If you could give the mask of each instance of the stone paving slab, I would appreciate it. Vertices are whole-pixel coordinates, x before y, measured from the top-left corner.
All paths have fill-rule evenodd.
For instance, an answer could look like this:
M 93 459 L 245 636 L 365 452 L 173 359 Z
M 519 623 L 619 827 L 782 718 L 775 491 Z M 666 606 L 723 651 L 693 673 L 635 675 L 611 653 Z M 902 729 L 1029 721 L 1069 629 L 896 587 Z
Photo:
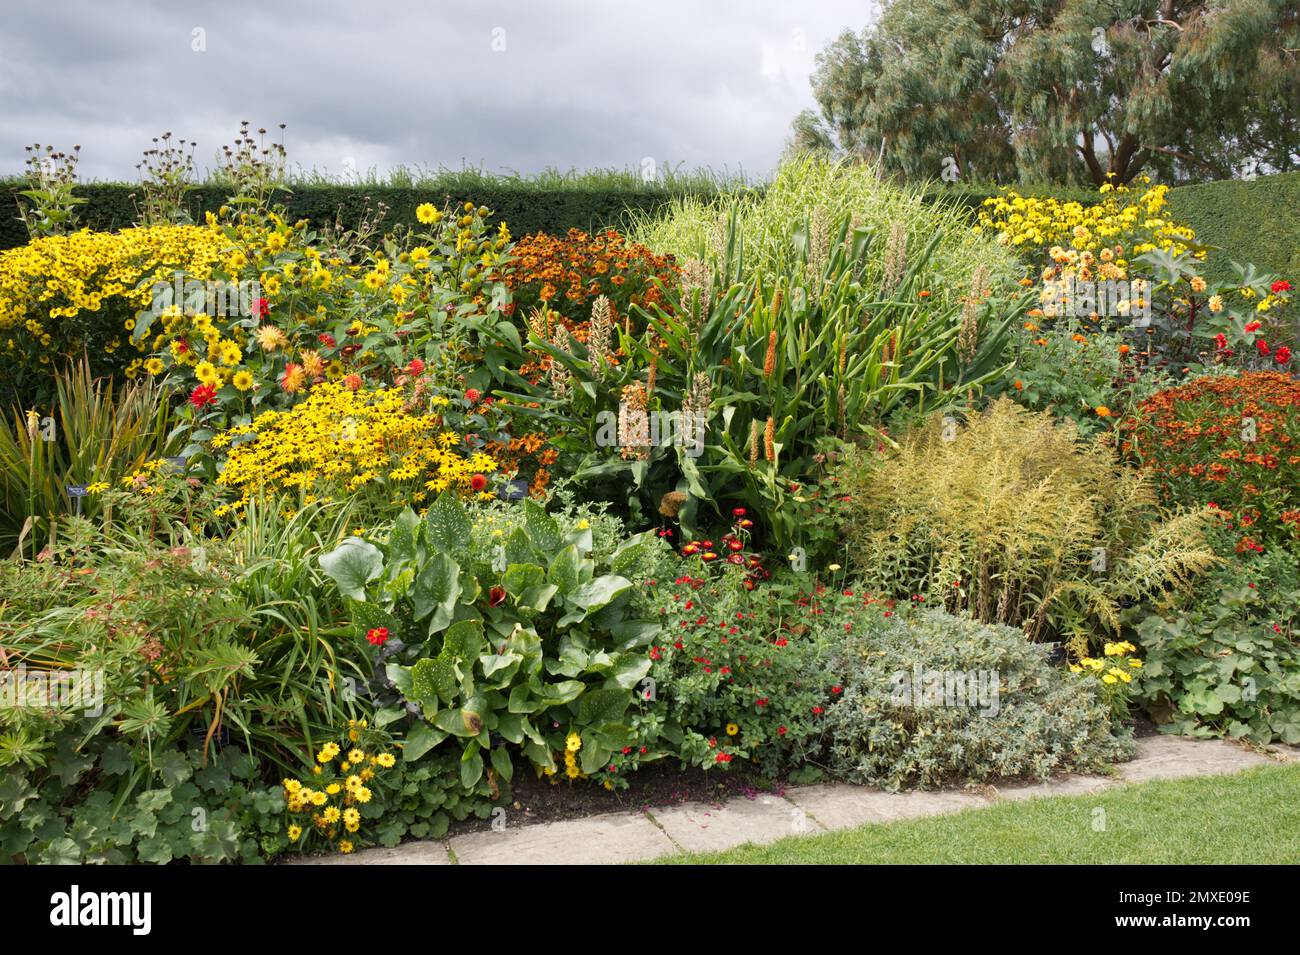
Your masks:
M 804 809 L 821 825 L 830 829 L 847 828 L 870 823 L 879 823 L 955 812 L 988 805 L 988 801 L 975 794 L 955 791 L 917 791 L 895 794 L 876 789 L 840 784 L 829 784 L 794 788 L 786 791 L 786 798 Z
M 695 802 L 661 810 L 652 810 L 653 817 L 673 841 L 687 851 L 710 851 L 730 848 L 748 843 L 766 844 L 788 836 L 817 830 L 817 826 L 802 809 L 777 796 L 764 793 L 752 799 L 742 797 L 731 800 L 724 805 L 712 805 Z
M 1270 748 L 1270 754 L 1276 759 L 1286 762 L 1300 762 L 1300 747 L 1286 745 L 1284 744 L 1272 744 Z
M 1224 740 L 1200 740 L 1184 737 L 1161 735 L 1137 740 L 1137 755 L 1133 761 L 1116 765 L 1119 776 L 1124 782 L 1142 782 L 1151 780 L 1185 778 L 1238 772 L 1255 766 L 1273 764 L 1274 760 Z
M 462 864 L 603 864 L 642 861 L 677 852 L 720 850 L 748 843 L 765 844 L 790 835 L 951 813 L 986 806 L 998 801 L 1089 794 L 1136 782 L 1233 773 L 1259 765 L 1300 761 L 1300 747 L 1275 745 L 1267 757 L 1228 741 L 1159 736 L 1138 739 L 1136 759 L 1117 766 L 1118 777 L 1064 776 L 1040 783 L 1006 783 L 977 790 L 914 791 L 898 794 L 843 783 L 791 788 L 782 797 L 770 794 L 734 799 L 723 805 L 690 803 L 644 813 L 612 813 L 569 821 L 469 833 L 447 841 L 410 842 L 392 849 L 367 849 L 348 856 L 336 855 L 293 860 L 290 864 L 405 864 L 434 865 Z
M 1000 783 L 993 787 L 994 794 L 998 800 L 1011 800 L 1015 801 L 1046 797 L 1093 794 L 1119 785 L 1115 780 L 1100 776 L 1082 775 L 1084 776 L 1063 776 L 1039 783 Z
M 351 854 L 337 854 L 305 857 L 287 860 L 287 864 L 320 865 L 359 864 L 366 865 L 451 865 L 445 844 L 439 841 L 412 841 L 393 848 L 378 847 L 363 849 Z
M 673 844 L 649 818 L 639 813 L 611 813 L 582 819 L 477 832 L 454 837 L 448 841 L 458 865 L 506 864 L 588 865 L 629 862 L 649 859 L 675 851 Z

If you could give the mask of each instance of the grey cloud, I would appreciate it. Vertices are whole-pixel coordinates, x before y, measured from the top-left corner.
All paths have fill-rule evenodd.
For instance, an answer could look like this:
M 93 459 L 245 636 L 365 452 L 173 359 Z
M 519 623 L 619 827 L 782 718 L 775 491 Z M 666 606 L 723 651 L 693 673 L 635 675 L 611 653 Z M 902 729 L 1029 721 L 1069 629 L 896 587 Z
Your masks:
M 360 169 L 406 164 L 461 166 L 462 161 L 494 170 L 537 171 L 545 167 L 637 166 L 643 158 L 766 174 L 777 159 L 795 112 L 813 103 L 807 79 L 816 50 L 844 27 L 859 29 L 870 7 L 860 2 L 827 0 L 802 10 L 774 0 L 704 4 L 685 0 L 622 4 L 548 0 L 493 0 L 479 4 L 414 2 L 324 3 L 229 0 L 216 5 L 154 2 L 126 4 L 76 0 L 9 10 L 0 44 L 0 172 L 18 172 L 26 142 L 83 145 L 82 174 L 89 178 L 133 178 L 140 151 L 163 129 L 199 142 L 198 160 L 207 166 L 244 120 L 270 127 L 284 121 L 291 161 L 339 172 L 348 158 Z M 207 50 L 194 52 L 194 30 L 200 30 Z

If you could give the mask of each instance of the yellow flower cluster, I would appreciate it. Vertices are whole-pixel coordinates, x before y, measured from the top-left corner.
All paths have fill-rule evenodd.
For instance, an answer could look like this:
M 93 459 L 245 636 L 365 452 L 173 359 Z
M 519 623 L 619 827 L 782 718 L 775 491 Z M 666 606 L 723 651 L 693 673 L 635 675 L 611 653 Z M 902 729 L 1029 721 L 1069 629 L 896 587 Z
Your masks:
M 263 491 L 299 490 L 305 494 L 305 504 L 328 499 L 336 490 L 352 494 L 368 487 L 383 488 L 392 502 L 421 501 L 429 494 L 449 489 L 491 497 L 475 479 L 497 469 L 495 459 L 481 452 L 460 454 L 461 436 L 443 426 L 441 417 L 409 408 L 405 394 L 395 389 L 355 390 L 340 383 L 325 383 L 315 387 L 304 401 L 288 410 L 262 413 L 249 424 L 229 429 L 212 439 L 213 449 L 231 449 L 217 483 L 241 491 L 241 497 L 220 509 L 218 516 L 244 508 L 251 495 Z
M 566 736 L 563 758 L 565 766 L 565 775 L 571 780 L 585 778 L 585 774 L 581 771 L 578 761 L 578 756 L 582 747 L 582 741 L 579 734 L 571 731 Z M 544 771 L 546 776 L 555 776 L 555 770 L 548 766 Z
M 369 754 L 357 746 L 350 748 L 345 757 L 335 765 L 343 751 L 336 742 L 327 742 L 317 751 L 310 781 L 286 777 L 282 782 L 289 814 L 308 814 L 315 831 L 334 844 L 341 853 L 348 853 L 354 850 L 354 843 L 348 837 L 357 834 L 361 825 L 360 807 L 371 802 L 375 795 L 369 785 L 376 777 L 379 770 L 392 768 L 396 761 L 392 753 Z M 349 720 L 348 738 L 355 741 L 367 725 L 365 720 Z M 285 831 L 290 841 L 297 842 L 303 837 L 304 826 L 293 821 Z
M 1132 670 L 1142 668 L 1142 660 L 1128 655 L 1136 652 L 1136 647 L 1128 641 L 1106 642 L 1103 649 L 1104 656 L 1113 659 L 1109 661 L 1100 658 L 1084 657 L 1077 664 L 1070 667 L 1071 671 L 1077 673 L 1087 672 L 1096 676 L 1105 684 L 1111 685 L 1121 682 L 1126 684 L 1132 681 Z M 1126 664 L 1129 669 L 1125 669 L 1120 663 Z
M 999 243 L 1016 247 L 1060 245 L 1078 252 L 1101 253 L 1103 249 L 1126 251 L 1132 258 L 1155 249 L 1169 249 L 1176 254 L 1186 251 L 1195 238 L 1193 230 L 1168 218 L 1167 199 L 1168 185 L 1153 186 L 1137 194 L 1128 187 L 1106 184 L 1099 189 L 1099 202 L 1090 205 L 1048 197 L 1025 197 L 1009 189 L 999 196 L 986 199 L 979 211 L 978 231 L 994 233 Z M 1144 177 L 1137 181 L 1140 186 L 1147 186 L 1151 180 Z
M 209 279 L 230 243 L 220 229 L 213 226 L 164 225 L 107 233 L 84 230 L 65 236 L 46 237 L 0 253 L 0 352 L 32 351 L 31 343 L 41 363 L 70 350 L 80 352 L 81 330 L 62 335 L 59 320 L 112 310 L 127 334 L 109 338 L 102 346 L 108 354 L 122 347 L 135 325 L 134 314 L 150 304 L 154 282 L 172 283 L 174 271 L 182 270 L 189 279 Z

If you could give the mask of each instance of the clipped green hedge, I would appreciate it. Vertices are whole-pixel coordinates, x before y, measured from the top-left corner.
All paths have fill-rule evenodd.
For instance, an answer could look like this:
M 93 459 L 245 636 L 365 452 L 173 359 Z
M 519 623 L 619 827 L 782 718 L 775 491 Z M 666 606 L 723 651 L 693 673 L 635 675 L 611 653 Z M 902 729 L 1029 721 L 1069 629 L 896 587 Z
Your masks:
M 339 216 L 346 227 L 358 223 L 369 199 L 372 208 L 381 201 L 388 206 L 387 224 L 415 224 L 414 208 L 422 202 L 449 199 L 487 205 L 518 236 L 534 232 L 562 233 L 571 227 L 588 230 L 619 225 L 628 209 L 650 212 L 686 191 L 706 198 L 718 193 L 706 187 L 583 188 L 520 184 L 507 181 L 452 186 L 448 189 L 377 185 L 317 184 L 297 185 L 275 198 L 286 205 L 291 219 L 307 218 L 319 227 Z M 1213 278 L 1231 278 L 1231 259 L 1296 280 L 1300 275 L 1300 171 L 1246 180 L 1227 180 L 1175 188 L 1168 197 L 1174 217 L 1193 226 L 1200 240 L 1225 250 L 1211 258 L 1209 272 Z M 95 183 L 79 186 L 76 193 L 89 201 L 79 209 L 82 222 L 92 229 L 110 231 L 131 225 L 135 219 L 132 183 Z M 997 184 L 934 184 L 925 193 L 926 199 L 951 201 L 975 211 L 986 198 L 1000 193 Z M 13 205 L 16 181 L 0 182 L 8 197 L 0 196 L 0 249 L 23 245 L 28 237 Z M 198 220 L 204 211 L 219 209 L 228 194 L 225 185 L 203 184 L 190 193 L 191 212 Z M 1092 188 L 1041 185 L 1015 187 L 1023 195 L 1050 195 L 1086 203 L 1096 202 L 1097 194 Z
M 1199 240 L 1223 250 L 1210 256 L 1206 277 L 1221 280 L 1231 279 L 1234 273 L 1229 262 L 1251 263 L 1261 270 L 1276 273 L 1296 283 L 1300 278 L 1300 172 L 1290 172 L 1247 180 L 1225 180 L 1179 187 L 1170 191 L 1169 204 L 1175 218 L 1192 226 Z
M 617 189 L 547 188 L 494 184 L 453 191 L 409 187 L 340 185 L 300 185 L 276 194 L 273 202 L 285 204 L 290 222 L 306 218 L 318 227 L 333 222 L 338 215 L 346 228 L 361 220 L 369 200 L 371 211 L 381 202 L 389 207 L 384 221 L 386 229 L 398 224 L 416 225 L 415 208 L 423 202 L 468 201 L 491 208 L 498 220 L 505 220 L 515 237 L 535 232 L 563 233 L 571 227 L 590 231 L 607 226 L 617 226 L 628 207 L 650 213 L 671 198 L 689 190 L 707 195 L 706 191 L 648 187 L 639 190 Z M 119 183 L 94 183 L 78 186 L 75 193 L 88 201 L 77 210 L 82 225 L 98 231 L 112 231 L 134 224 L 136 212 L 132 197 L 138 187 Z M 15 182 L 2 183 L 9 197 L 0 196 L 0 250 L 26 244 L 27 232 L 17 216 Z M 204 184 L 195 188 L 189 195 L 191 213 L 198 222 L 204 212 L 219 209 L 230 191 L 223 185 Z

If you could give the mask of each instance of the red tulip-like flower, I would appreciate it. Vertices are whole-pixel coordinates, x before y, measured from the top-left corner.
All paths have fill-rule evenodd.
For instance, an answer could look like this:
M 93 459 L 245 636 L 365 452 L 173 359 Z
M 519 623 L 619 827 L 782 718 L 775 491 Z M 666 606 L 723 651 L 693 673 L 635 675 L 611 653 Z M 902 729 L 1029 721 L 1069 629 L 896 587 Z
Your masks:
M 507 593 L 504 587 L 498 586 L 492 586 L 489 591 L 489 607 L 496 607 L 505 601 Z
M 732 516 L 736 518 L 741 518 L 746 516 L 747 512 L 746 508 L 738 506 L 732 509 Z

